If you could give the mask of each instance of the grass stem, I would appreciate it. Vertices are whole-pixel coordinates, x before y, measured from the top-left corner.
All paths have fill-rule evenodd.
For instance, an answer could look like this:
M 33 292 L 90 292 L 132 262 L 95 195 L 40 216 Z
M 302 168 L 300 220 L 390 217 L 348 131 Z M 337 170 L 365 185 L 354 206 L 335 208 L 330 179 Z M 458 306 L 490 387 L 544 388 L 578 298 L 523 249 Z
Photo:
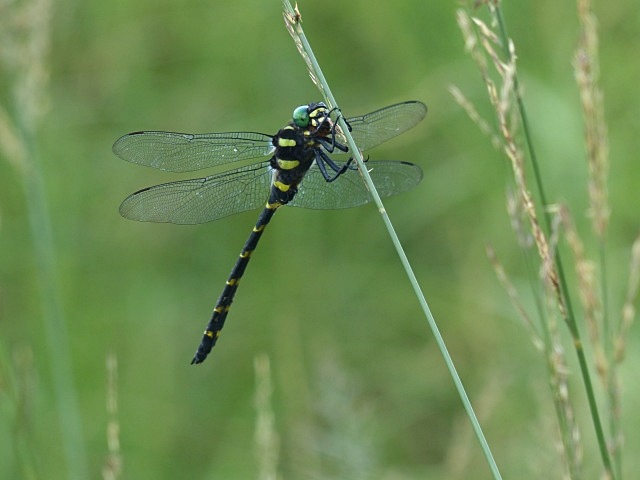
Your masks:
M 355 143 L 343 118 L 340 116 L 338 122 L 347 140 L 349 148 L 352 153 L 365 182 L 382 217 L 383 221 L 424 314 L 457 390 L 488 463 L 494 478 L 499 480 L 501 476 L 478 420 L 440 332 L 408 259 L 404 251 L 365 165 L 360 151 Z M 311 78 L 325 97 L 327 103 L 330 108 L 337 107 L 337 102 L 333 96 L 325 78 L 302 29 L 300 12 L 292 7 L 288 0 L 284 0 L 284 15 L 285 23 L 310 71 Z

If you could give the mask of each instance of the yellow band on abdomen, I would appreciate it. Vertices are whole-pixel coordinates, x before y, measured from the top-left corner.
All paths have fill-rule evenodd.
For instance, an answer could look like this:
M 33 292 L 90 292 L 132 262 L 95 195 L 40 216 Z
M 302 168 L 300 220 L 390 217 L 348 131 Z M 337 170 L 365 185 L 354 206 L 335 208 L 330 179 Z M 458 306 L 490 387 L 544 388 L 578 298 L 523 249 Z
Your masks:
M 287 192 L 289 190 L 291 186 L 282 182 L 278 181 L 274 181 L 274 186 L 283 192 Z
M 288 160 L 278 159 L 276 160 L 277 162 L 279 167 L 284 170 L 291 170 L 299 166 L 300 162 L 297 160 Z

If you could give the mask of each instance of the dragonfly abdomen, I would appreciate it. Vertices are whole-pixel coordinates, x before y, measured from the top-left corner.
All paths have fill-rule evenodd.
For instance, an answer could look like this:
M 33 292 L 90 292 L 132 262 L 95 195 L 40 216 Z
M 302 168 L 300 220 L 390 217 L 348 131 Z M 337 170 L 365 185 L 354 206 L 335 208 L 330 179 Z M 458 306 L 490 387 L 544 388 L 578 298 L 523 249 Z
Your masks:
M 278 208 L 292 200 L 297 191 L 297 187 L 300 183 L 313 162 L 314 152 L 311 146 L 306 144 L 306 139 L 301 128 L 292 125 L 286 125 L 274 138 L 274 144 L 276 151 L 271 160 L 271 165 L 275 172 L 269 198 L 241 252 L 231 272 L 221 295 L 213 311 L 212 316 L 205 330 L 202 340 L 191 363 L 198 364 L 204 361 L 217 341 L 236 293 L 240 281 L 249 262 L 252 253 L 256 248 L 264 230 Z
M 265 228 L 271 219 L 276 210 L 283 204 L 279 202 L 268 202 L 262 211 L 237 260 L 227 280 L 224 288 L 215 306 L 210 320 L 204 332 L 203 337 L 194 357 L 191 364 L 198 364 L 204 361 L 217 341 L 236 293 L 239 283 L 244 273 L 253 252 L 255 250 Z M 272 192 L 275 188 L 276 187 L 272 187 Z

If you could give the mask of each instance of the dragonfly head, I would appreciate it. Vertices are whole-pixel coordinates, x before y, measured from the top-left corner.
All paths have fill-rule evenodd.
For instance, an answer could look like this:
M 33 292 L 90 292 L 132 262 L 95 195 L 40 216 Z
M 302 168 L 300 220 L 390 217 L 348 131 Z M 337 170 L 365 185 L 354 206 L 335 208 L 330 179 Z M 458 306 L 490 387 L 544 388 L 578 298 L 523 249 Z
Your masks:
M 330 112 L 327 107 L 323 102 L 318 102 L 300 106 L 295 109 L 293 113 L 293 123 L 300 128 L 306 128 L 310 126 L 316 129 L 323 126 L 328 120 L 330 123 Z
M 301 128 L 306 128 L 309 124 L 310 120 L 309 111 L 308 105 L 303 105 L 296 108 L 293 113 L 293 121 L 295 125 Z

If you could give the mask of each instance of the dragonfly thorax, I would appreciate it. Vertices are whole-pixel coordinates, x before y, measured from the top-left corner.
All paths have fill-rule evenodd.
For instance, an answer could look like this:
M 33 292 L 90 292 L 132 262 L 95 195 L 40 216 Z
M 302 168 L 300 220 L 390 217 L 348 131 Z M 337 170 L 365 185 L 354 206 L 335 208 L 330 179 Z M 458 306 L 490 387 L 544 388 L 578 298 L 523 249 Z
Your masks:
M 317 142 L 313 137 L 308 135 L 306 129 L 301 128 L 293 124 L 289 124 L 280 130 L 273 138 L 273 143 L 275 150 L 272 160 L 272 167 L 278 170 L 289 170 L 299 166 L 310 166 L 314 155 L 314 150 L 317 146 Z

